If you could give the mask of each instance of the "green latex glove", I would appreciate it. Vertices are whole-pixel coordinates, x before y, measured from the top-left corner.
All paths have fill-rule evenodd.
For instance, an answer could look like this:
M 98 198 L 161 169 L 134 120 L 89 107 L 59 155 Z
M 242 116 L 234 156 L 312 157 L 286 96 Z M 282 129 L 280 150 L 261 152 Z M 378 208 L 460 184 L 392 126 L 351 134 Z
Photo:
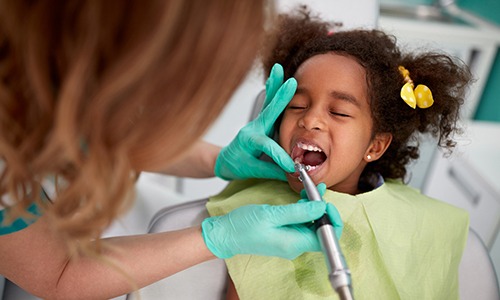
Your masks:
M 340 239 L 341 237 L 344 225 L 339 213 L 336 207 L 331 203 L 327 203 L 326 212 L 327 213 L 334 228 L 334 229 L 337 239 Z M 326 184 L 320 182 L 317 186 L 319 192 L 322 197 L 323 197 L 326 191 Z M 298 201 L 300 203 L 309 201 L 307 197 L 306 191 L 303 189 L 300 194 L 300 195 L 302 199 Z
M 253 178 L 263 178 L 276 179 L 286 181 L 285 172 L 294 173 L 294 164 L 291 158 L 277 142 L 272 139 L 274 125 L 277 119 L 286 107 L 293 97 L 297 87 L 297 83 L 294 78 L 290 78 L 283 85 L 283 69 L 280 64 L 276 64 L 271 71 L 271 73 L 266 83 L 266 97 L 262 111 L 257 117 L 241 129 L 233 141 L 227 146 L 223 148 L 217 158 L 214 170 L 216 176 L 226 180 Z M 264 161 L 258 158 L 264 153 L 273 159 L 276 163 Z
M 262 108 L 263 111 L 269 104 L 272 101 L 280 87 L 283 85 L 284 77 L 284 72 L 283 67 L 279 64 L 275 64 L 271 70 L 269 78 L 266 81 L 265 87 L 266 93 L 265 99 Z
M 321 217 L 325 212 L 326 206 L 325 202 L 315 201 L 308 202 L 285 205 L 249 205 L 238 208 L 225 215 L 207 218 L 202 223 L 202 232 L 204 240 L 209 250 L 217 257 L 225 259 L 238 254 L 250 254 L 268 256 L 276 256 L 288 259 L 293 259 L 305 252 L 322 250 L 314 229 L 303 223 L 309 223 Z

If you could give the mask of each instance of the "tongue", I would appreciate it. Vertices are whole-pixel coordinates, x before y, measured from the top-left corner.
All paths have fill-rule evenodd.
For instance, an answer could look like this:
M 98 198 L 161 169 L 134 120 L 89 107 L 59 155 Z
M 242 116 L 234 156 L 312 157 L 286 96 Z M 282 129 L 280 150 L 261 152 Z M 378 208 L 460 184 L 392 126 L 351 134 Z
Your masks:
M 302 163 L 306 165 L 315 166 L 320 164 L 324 162 L 325 158 L 323 153 L 310 151 L 305 153 L 303 158 L 303 162 Z

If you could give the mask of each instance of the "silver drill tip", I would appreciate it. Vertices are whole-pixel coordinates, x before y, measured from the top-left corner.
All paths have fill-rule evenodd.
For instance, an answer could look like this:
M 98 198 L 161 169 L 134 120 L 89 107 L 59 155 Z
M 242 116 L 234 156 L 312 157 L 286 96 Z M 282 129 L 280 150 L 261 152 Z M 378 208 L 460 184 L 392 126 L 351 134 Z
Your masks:
M 300 173 L 302 170 L 309 171 L 310 171 L 311 167 L 312 166 L 302 164 L 300 163 L 295 163 L 295 165 L 294 166 L 296 171 Z

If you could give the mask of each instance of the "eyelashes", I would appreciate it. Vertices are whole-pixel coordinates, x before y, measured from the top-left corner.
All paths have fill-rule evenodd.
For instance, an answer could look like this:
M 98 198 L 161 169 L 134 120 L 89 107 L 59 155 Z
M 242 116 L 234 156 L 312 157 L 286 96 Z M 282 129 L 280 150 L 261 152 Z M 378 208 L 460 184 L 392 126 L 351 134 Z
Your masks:
M 336 112 L 334 111 L 330 111 L 330 114 L 335 116 L 344 117 L 350 117 L 350 115 L 345 114 Z
M 287 109 L 294 110 L 298 110 L 305 109 L 308 107 L 302 106 L 288 106 Z
M 330 115 L 339 117 L 346 118 L 351 117 L 350 115 L 333 110 L 330 110 L 329 113 Z M 309 107 L 305 106 L 291 105 L 292 106 L 288 106 L 287 109 L 290 110 L 298 111 L 307 109 Z

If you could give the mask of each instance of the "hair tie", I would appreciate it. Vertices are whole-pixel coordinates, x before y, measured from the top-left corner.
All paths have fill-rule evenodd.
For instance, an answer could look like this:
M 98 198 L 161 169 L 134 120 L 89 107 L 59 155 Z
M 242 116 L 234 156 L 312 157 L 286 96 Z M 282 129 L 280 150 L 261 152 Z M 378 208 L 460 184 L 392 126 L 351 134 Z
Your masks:
M 400 94 L 401 98 L 411 107 L 415 109 L 416 106 L 423 109 L 432 106 L 434 102 L 433 97 L 431 91 L 426 85 L 420 84 L 414 89 L 414 84 L 410 77 L 410 73 L 407 69 L 402 66 L 398 66 L 399 71 L 404 78 L 405 83 L 402 88 Z

